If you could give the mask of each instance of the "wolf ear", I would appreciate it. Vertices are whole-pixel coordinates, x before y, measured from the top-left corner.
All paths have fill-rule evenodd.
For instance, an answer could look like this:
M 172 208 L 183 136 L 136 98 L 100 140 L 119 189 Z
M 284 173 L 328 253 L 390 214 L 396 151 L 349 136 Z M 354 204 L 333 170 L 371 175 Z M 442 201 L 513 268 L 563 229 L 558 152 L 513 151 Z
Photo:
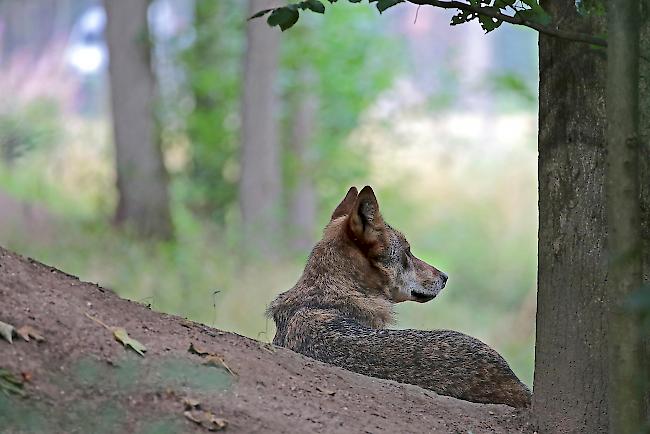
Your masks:
M 349 214 L 357 198 L 358 194 L 357 188 L 353 186 L 348 191 L 344 198 L 334 211 L 330 219 L 333 220 L 339 217 Z
M 365 186 L 358 195 L 350 213 L 349 222 L 349 229 L 355 241 L 359 241 L 365 244 L 372 244 L 378 241 L 379 232 L 377 228 L 379 224 L 383 223 L 382 217 L 379 211 L 379 206 L 375 194 L 370 186 Z

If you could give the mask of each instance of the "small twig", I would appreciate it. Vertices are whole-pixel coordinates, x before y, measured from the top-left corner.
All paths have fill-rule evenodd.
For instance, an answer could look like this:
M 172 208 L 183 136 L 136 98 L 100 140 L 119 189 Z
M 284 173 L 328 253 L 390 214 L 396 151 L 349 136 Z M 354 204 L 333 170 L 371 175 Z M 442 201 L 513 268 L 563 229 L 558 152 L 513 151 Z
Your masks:
M 413 24 L 416 24 L 417 22 L 419 11 L 421 7 L 421 5 L 418 5 L 417 9 L 416 10 L 415 16 Z
M 222 291 L 218 290 L 214 290 L 212 294 L 213 300 L 213 308 L 214 316 L 212 326 L 214 328 L 216 324 L 217 318 L 217 313 L 216 300 L 217 294 L 218 294 Z

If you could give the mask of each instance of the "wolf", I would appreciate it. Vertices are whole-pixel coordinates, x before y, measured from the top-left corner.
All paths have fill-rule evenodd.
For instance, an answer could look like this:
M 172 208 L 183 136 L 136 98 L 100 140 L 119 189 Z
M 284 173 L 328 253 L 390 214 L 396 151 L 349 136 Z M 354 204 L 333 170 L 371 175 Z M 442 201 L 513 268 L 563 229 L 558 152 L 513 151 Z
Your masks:
M 405 237 L 385 222 L 380 212 L 378 202 L 371 187 L 367 186 L 359 192 L 353 186 L 334 211 L 321 239 L 312 250 L 302 275 L 294 287 L 278 296 L 268 307 L 267 314 L 277 324 L 273 343 L 318 360 L 361 374 L 416 385 L 440 394 L 474 402 L 504 404 L 518 408 L 529 407 L 532 393 L 517 377 L 503 358 L 494 350 L 479 340 L 459 332 L 448 330 L 398 330 L 385 328 L 393 322 L 393 305 L 405 301 L 426 302 L 434 299 L 447 283 L 447 275 L 414 256 Z

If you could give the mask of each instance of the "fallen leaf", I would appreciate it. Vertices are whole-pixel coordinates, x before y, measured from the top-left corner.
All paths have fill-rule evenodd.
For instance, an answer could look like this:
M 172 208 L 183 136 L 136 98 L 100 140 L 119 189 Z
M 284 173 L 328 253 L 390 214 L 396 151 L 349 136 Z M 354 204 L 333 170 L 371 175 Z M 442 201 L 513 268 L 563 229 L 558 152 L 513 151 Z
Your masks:
M 185 410 L 183 414 L 189 420 L 198 424 L 201 424 L 202 420 L 201 416 L 200 414 L 196 414 L 196 412 L 188 410 Z
M 208 428 L 209 431 L 219 431 L 225 429 L 228 425 L 228 421 L 225 419 L 216 417 L 215 415 L 211 414 L 210 415 L 209 421 L 211 425 L 212 428 Z
M 14 326 L 11 325 L 0 321 L 0 336 L 6 340 L 10 343 L 12 343 L 12 337 L 15 330 Z
M 26 341 L 30 341 L 30 338 L 34 339 L 38 342 L 44 341 L 45 339 L 36 329 L 28 325 L 26 325 L 16 329 L 16 334 Z
M 145 346 L 136 340 L 130 337 L 125 329 L 120 327 L 113 327 L 112 329 L 114 337 L 125 346 L 131 348 L 135 351 L 141 356 L 144 357 L 144 354 L 147 350 Z
M 135 351 L 141 356 L 144 357 L 144 352 L 147 351 L 145 346 L 136 340 L 130 337 L 125 329 L 120 327 L 113 327 L 109 326 L 98 319 L 94 317 L 87 313 L 84 313 L 87 317 L 112 332 L 116 340 L 122 343 L 124 346 L 132 348 Z
M 23 382 L 31 382 L 33 377 L 32 373 L 26 371 L 22 371 L 21 374 L 21 375 Z
M 189 410 L 200 407 L 200 402 L 197 400 L 192 398 L 186 397 L 184 398 L 183 399 L 183 403 L 186 410 Z
M 184 416 L 189 420 L 201 426 L 209 431 L 220 431 L 224 429 L 228 426 L 228 421 L 222 418 L 218 418 L 213 414 L 209 412 L 200 410 L 189 410 L 184 412 Z
M 336 391 L 330 390 L 331 389 L 322 388 L 318 386 L 316 386 L 316 390 L 317 390 L 321 392 L 331 396 L 335 395 Z
M 23 397 L 27 395 L 23 389 L 23 381 L 15 376 L 9 371 L 5 369 L 0 368 L 0 391 L 7 393 L 13 393 Z
M 202 363 L 205 365 L 211 366 L 222 367 L 226 369 L 232 376 L 237 376 L 225 362 L 222 358 L 214 354 L 211 354 L 206 357 L 204 362 Z
M 235 372 L 227 365 L 222 356 L 215 353 L 212 353 L 205 349 L 191 342 L 188 351 L 191 353 L 199 355 L 205 359 L 203 363 L 205 365 L 212 366 L 221 367 L 227 370 L 231 375 L 236 376 Z
M 209 351 L 208 351 L 201 347 L 194 344 L 195 343 L 190 343 L 190 346 L 188 350 L 191 353 L 196 354 L 200 356 L 204 356 L 210 354 Z

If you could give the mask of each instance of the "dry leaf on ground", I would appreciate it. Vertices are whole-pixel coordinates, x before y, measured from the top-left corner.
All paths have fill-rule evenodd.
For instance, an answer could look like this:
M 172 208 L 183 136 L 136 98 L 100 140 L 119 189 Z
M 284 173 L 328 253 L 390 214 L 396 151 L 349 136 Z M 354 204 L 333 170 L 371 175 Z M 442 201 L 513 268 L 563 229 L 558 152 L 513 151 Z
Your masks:
M 188 350 L 191 353 L 196 354 L 200 356 L 204 356 L 210 354 L 210 352 L 206 350 L 202 347 L 198 346 L 194 343 L 190 343 L 190 346 Z
M 189 410 L 193 409 L 201 407 L 200 406 L 200 401 L 197 400 L 189 397 L 185 397 L 182 401 L 185 408 L 185 410 Z
M 16 334 L 24 340 L 28 342 L 31 338 L 39 342 L 45 341 L 45 339 L 36 329 L 28 325 L 26 325 L 16 329 Z
M 236 374 L 225 362 L 222 358 L 216 355 L 210 355 L 206 356 L 204 363 L 202 364 L 210 366 L 222 367 L 226 369 L 232 376 L 236 376 Z
M 144 354 L 147 350 L 143 344 L 136 340 L 130 337 L 125 329 L 121 327 L 112 327 L 107 325 L 100 320 L 86 313 L 85 315 L 92 320 L 97 323 L 101 325 L 112 332 L 115 339 L 122 343 L 125 347 L 129 347 L 135 351 L 141 356 L 144 357 Z
M 209 431 L 220 431 L 225 429 L 228 425 L 228 421 L 222 418 L 218 418 L 212 413 L 206 411 L 198 410 L 189 410 L 184 412 L 184 416 L 189 420 L 205 428 Z
M 120 327 L 113 327 L 112 330 L 115 338 L 123 344 L 123 345 L 131 348 L 135 351 L 141 356 L 144 357 L 144 352 L 146 352 L 146 347 L 138 341 L 130 337 L 125 329 Z
M 223 357 L 215 353 L 212 353 L 197 345 L 191 342 L 188 351 L 191 353 L 196 354 L 204 358 L 203 364 L 211 366 L 221 367 L 227 370 L 232 376 L 236 376 L 236 374 L 226 363 Z

